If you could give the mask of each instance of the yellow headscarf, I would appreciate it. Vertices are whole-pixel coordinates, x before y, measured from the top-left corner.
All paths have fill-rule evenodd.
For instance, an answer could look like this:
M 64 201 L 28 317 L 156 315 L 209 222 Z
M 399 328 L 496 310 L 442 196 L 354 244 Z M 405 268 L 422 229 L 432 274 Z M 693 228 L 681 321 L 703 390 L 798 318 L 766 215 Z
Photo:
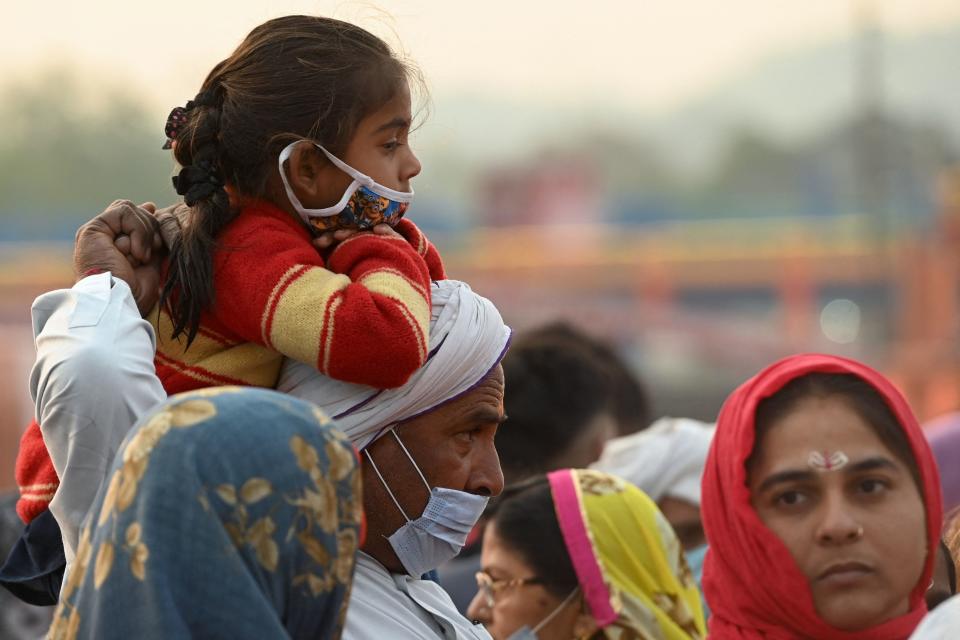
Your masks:
M 698 590 L 675 534 L 653 501 L 635 486 L 614 476 L 597 471 L 566 469 L 548 475 L 560 527 L 589 610 L 607 638 L 614 640 L 699 640 L 706 637 L 706 629 Z

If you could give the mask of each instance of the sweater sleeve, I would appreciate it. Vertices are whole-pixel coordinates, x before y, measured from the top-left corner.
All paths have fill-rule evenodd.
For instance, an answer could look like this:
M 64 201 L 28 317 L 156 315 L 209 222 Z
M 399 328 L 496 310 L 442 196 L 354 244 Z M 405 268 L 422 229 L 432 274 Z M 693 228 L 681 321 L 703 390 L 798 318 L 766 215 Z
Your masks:
M 434 281 L 443 280 L 447 278 L 441 258 L 436 248 L 416 225 L 409 218 L 402 218 L 394 228 L 402 236 L 416 249 L 418 254 L 424 259 L 429 271 L 430 279 Z
M 398 238 L 362 232 L 339 244 L 329 256 L 328 266 L 305 237 L 301 237 L 278 221 L 261 219 L 256 225 L 246 225 L 223 235 L 215 266 L 216 296 L 213 311 L 217 321 L 246 341 L 260 344 L 289 357 L 309 364 L 332 378 L 386 389 L 402 385 L 426 361 L 430 314 L 429 273 L 425 262 L 412 245 Z

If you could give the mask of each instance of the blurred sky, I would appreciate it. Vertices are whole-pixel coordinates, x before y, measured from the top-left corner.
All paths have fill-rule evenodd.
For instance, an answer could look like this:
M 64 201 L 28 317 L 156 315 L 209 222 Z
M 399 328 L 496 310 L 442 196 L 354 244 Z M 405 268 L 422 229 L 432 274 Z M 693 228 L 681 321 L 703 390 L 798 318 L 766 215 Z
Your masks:
M 431 0 L 364 2 L 345 1 L 166 0 L 162 2 L 132 2 L 125 0 L 61 2 L 5 2 L 0 27 L 0 82 L 25 79 L 38 67 L 67 64 L 87 70 L 90 79 L 106 77 L 126 83 L 159 112 L 192 98 L 211 65 L 225 57 L 250 29 L 267 18 L 290 13 L 316 13 L 351 20 L 401 44 L 424 71 L 435 100 L 454 93 L 497 95 L 512 100 L 545 104 L 624 103 L 653 112 L 668 110 L 710 87 L 766 53 L 837 37 L 851 31 L 856 13 L 873 4 L 884 30 L 901 35 L 960 20 L 960 3 L 955 0 L 709 0 L 559 2 L 542 0 L 493 0 L 483 3 Z

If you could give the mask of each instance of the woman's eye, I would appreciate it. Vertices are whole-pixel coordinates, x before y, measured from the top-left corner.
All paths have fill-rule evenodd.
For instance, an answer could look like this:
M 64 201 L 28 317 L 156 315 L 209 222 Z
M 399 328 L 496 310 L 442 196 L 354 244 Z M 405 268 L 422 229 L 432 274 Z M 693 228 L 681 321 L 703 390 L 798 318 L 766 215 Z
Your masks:
M 868 479 L 860 482 L 859 487 L 861 491 L 866 494 L 879 494 L 887 488 L 887 484 L 882 481 L 874 479 Z
M 799 505 L 806 501 L 807 497 L 799 491 L 788 491 L 778 495 L 775 500 L 776 504 L 790 507 Z

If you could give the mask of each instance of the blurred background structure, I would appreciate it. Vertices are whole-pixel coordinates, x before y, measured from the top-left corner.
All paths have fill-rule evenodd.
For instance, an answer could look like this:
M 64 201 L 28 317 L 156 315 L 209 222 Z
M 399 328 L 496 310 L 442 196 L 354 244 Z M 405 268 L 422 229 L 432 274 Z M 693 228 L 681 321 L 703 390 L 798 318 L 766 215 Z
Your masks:
M 12 488 L 16 443 L 32 411 L 26 385 L 33 354 L 28 305 L 38 293 L 71 284 L 71 241 L 76 228 L 116 198 L 172 202 L 172 159 L 161 148 L 166 113 L 194 96 L 206 72 L 257 23 L 289 12 L 320 13 L 354 21 L 402 45 L 426 76 L 430 103 L 413 141 L 424 165 L 411 215 L 440 247 L 450 273 L 494 301 L 518 329 L 562 317 L 614 342 L 648 383 L 656 413 L 713 419 L 725 394 L 760 367 L 785 353 L 814 349 L 858 357 L 891 374 L 907 392 L 922 420 L 960 407 L 960 356 L 958 352 L 960 224 L 960 5 L 954 0 L 815 0 L 781 3 L 753 0 L 570 4 L 533 0 L 473 5 L 420 1 L 370 3 L 284 1 L 235 3 L 174 0 L 154 5 L 106 0 L 67 6 L 21 3 L 5 8 L 0 40 L 0 487 Z

